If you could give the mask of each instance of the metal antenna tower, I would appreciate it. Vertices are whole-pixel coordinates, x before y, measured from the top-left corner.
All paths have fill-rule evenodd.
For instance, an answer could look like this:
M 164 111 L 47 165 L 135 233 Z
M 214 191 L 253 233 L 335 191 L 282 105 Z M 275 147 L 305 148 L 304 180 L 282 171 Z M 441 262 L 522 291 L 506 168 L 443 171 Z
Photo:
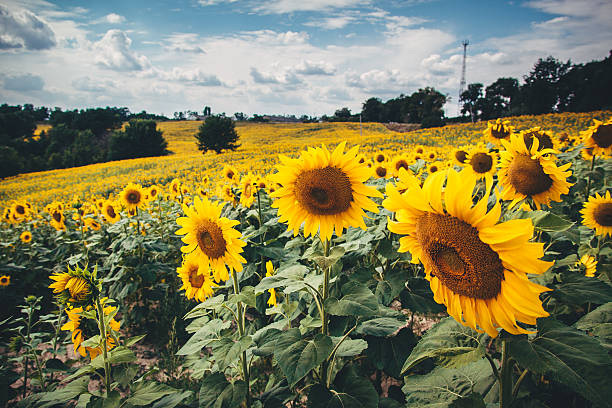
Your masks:
M 464 40 L 462 41 L 463 51 L 462 74 L 461 76 L 459 93 L 458 104 L 458 115 L 460 114 L 462 105 L 461 104 L 461 94 L 464 92 L 466 84 L 466 68 L 467 48 L 468 44 L 469 46 L 469 42 L 468 40 Z

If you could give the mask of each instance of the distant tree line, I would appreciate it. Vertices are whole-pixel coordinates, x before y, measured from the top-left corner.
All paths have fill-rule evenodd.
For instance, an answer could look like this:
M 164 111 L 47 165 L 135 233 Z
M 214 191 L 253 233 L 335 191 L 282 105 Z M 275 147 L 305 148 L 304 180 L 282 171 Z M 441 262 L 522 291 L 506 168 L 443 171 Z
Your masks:
M 66 111 L 56 108 L 49 113 L 48 107 L 35 108 L 30 104 L 11 106 L 4 104 L 0 106 L 0 178 L 26 172 L 72 167 L 113 160 L 160 155 L 166 154 L 167 143 L 158 129 L 154 120 L 132 118 L 127 108 L 118 108 L 112 107 Z M 37 124 L 46 119 L 51 128 L 35 136 Z M 125 121 L 129 121 L 124 130 L 120 130 Z
M 485 88 L 482 83 L 471 83 L 459 98 L 462 103 L 461 114 L 476 120 L 486 120 L 500 117 L 525 114 L 540 114 L 556 112 L 583 112 L 612 108 L 612 50 L 610 56 L 600 61 L 596 60 L 585 64 L 572 64 L 570 60 L 563 62 L 550 56 L 544 59 L 538 59 L 530 73 L 524 76 L 522 85 L 516 78 L 506 77 L 499 78 L 494 82 Z

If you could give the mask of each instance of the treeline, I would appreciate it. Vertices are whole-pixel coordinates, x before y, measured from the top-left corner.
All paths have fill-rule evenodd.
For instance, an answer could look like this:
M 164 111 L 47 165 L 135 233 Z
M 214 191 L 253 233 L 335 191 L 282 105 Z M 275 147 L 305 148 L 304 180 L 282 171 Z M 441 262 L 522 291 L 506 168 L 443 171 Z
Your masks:
M 481 83 L 471 83 L 461 95 L 462 108 L 461 113 L 475 120 L 486 120 L 500 117 L 527 114 L 540 114 L 558 112 L 582 112 L 608 109 L 612 108 L 612 50 L 610 56 L 600 61 L 594 61 L 584 64 L 572 64 L 570 60 L 563 62 L 556 59 L 551 56 L 537 61 L 529 74 L 524 76 L 522 85 L 516 78 L 502 77 L 486 87 Z
M 414 92 L 409 96 L 402 94 L 398 97 L 384 102 L 379 98 L 372 97 L 368 99 L 363 103 L 361 113 L 351 114 L 351 110 L 346 107 L 336 110 L 333 116 L 329 117 L 323 116 L 321 120 L 334 122 L 339 121 L 359 121 L 361 116 L 361 120 L 365 122 L 377 122 L 386 123 L 390 122 L 407 123 L 417 123 L 424 127 L 429 127 L 442 126 L 444 123 L 444 112 L 443 107 L 446 102 L 448 97 L 431 87 L 427 87 Z
M 155 120 L 132 118 L 127 108 L 112 107 L 66 111 L 56 108 L 51 113 L 46 107 L 36 108 L 29 104 L 12 106 L 3 103 L 0 107 L 0 178 L 26 172 L 73 167 L 113 160 L 162 155 L 167 153 L 167 143 L 161 131 L 157 130 Z M 37 124 L 46 119 L 51 126 L 50 130 L 35 134 Z M 122 131 L 123 122 L 130 120 Z

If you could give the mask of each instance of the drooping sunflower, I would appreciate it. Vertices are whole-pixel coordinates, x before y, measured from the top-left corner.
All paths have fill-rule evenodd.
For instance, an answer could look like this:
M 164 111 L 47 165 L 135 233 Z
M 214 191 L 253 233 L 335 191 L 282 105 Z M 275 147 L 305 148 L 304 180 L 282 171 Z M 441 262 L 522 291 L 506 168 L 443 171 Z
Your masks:
M 596 258 L 593 256 L 586 254 L 580 258 L 578 264 L 583 266 L 585 271 L 585 276 L 588 277 L 595 277 L 597 262 Z
M 520 132 L 520 134 L 523 139 L 525 145 L 528 149 L 532 149 L 532 144 L 534 139 L 538 139 L 538 146 L 540 150 L 549 149 L 555 149 L 555 139 L 552 132 L 543 130 L 538 126 Z
M 270 306 L 276 306 L 277 302 L 276 296 L 276 292 L 274 288 L 272 288 L 268 290 L 270 296 L 268 300 L 266 305 Z M 274 274 L 274 269 L 273 265 L 271 261 L 267 261 L 266 264 L 266 272 L 265 276 L 267 277 L 275 275 Z
M 603 237 L 612 236 L 612 198 L 609 190 L 603 195 L 595 194 L 595 196 L 590 196 L 581 211 L 583 218 L 583 225 L 584 225 L 595 230 L 595 235 L 602 235 Z
M 487 125 L 487 129 L 484 130 L 483 133 L 488 139 L 491 142 L 498 145 L 501 144 L 501 140 L 507 140 L 513 132 L 514 128 L 513 126 L 510 126 L 510 122 L 507 120 L 503 120 L 499 117 L 495 122 L 489 121 Z
M 289 230 L 293 230 L 296 236 L 299 232 L 301 224 L 304 223 L 304 233 L 306 237 L 319 233 L 321 240 L 330 240 L 335 230 L 337 235 L 341 236 L 345 227 L 352 226 L 367 229 L 363 219 L 366 215 L 363 210 L 378 213 L 377 205 L 367 197 L 382 197 L 382 194 L 372 187 L 368 187 L 364 183 L 372 174 L 371 169 L 356 160 L 358 145 L 343 154 L 346 142 L 342 142 L 331 153 L 324 145 L 320 148 L 311 148 L 302 152 L 299 158 L 294 159 L 281 155 L 277 173 L 271 177 L 283 187 L 271 194 L 276 199 L 271 206 L 277 208 L 280 216 L 280 222 L 287 222 Z
M 97 279 L 97 267 L 91 272 L 86 266 L 83 270 L 77 264 L 73 270 L 67 265 L 67 272 L 57 272 L 50 276 L 51 280 L 56 281 L 49 285 L 58 300 L 63 304 L 70 303 L 74 306 L 85 306 L 90 305 L 94 296 L 97 292 L 97 286 L 99 282 Z
M 25 231 L 20 234 L 20 240 L 24 243 L 28 243 L 32 241 L 32 235 L 30 231 Z
M 502 191 L 500 196 L 504 200 L 512 200 L 510 207 L 530 196 L 538 209 L 542 205 L 547 205 L 552 201 L 561 201 L 561 194 L 567 194 L 571 185 L 566 179 L 573 173 L 569 170 L 571 163 L 557 167 L 552 149 L 539 149 L 539 139 L 534 137 L 530 148 L 526 146 L 523 136 L 514 134 L 509 141 L 501 141 L 506 150 L 501 152 L 498 176 Z
M 474 180 L 453 170 L 429 175 L 421 188 L 418 179 L 404 172 L 401 176 L 409 187 L 403 195 L 390 183 L 386 186 L 387 197 L 383 202 L 384 207 L 395 213 L 396 221 L 388 220 L 389 231 L 403 235 L 400 239 L 400 252 L 410 251 L 414 263 L 422 262 L 436 302 L 446 305 L 449 314 L 459 322 L 479 331 L 483 330 L 492 337 L 497 337 L 499 327 L 513 334 L 528 333 L 517 321 L 534 326 L 538 317 L 548 316 L 539 299 L 539 294 L 550 289 L 528 281 L 527 274 L 542 274 L 553 264 L 539 259 L 543 256 L 543 244 L 530 242 L 534 229 L 531 219 L 516 219 L 500 223 L 501 205 L 497 202 L 488 212 L 489 191 L 473 205 Z
M 128 185 L 124 188 L 120 194 L 120 199 L 125 208 L 129 211 L 138 209 L 143 207 L 145 203 L 145 192 L 140 185 L 132 183 L 128 183 Z
M 194 253 L 197 257 L 200 267 L 204 270 L 212 269 L 213 276 L 216 282 L 229 280 L 228 268 L 239 273 L 243 268 L 242 264 L 247 262 L 240 254 L 246 244 L 241 238 L 241 233 L 233 228 L 239 221 L 221 217 L 223 203 L 214 203 L 205 198 L 195 197 L 194 205 L 190 207 L 184 206 L 185 217 L 179 217 L 176 221 L 181 227 L 175 234 L 180 235 L 186 235 L 181 240 L 186 244 L 180 249 L 184 253 Z
M 1 277 L 0 275 L 0 287 L 5 287 L 10 285 L 10 276 L 6 275 L 2 275 Z
M 83 346 L 82 343 L 89 337 L 99 334 L 95 320 L 83 316 L 84 311 L 83 307 L 74 307 L 66 310 L 69 320 L 60 329 L 72 332 L 72 340 L 75 354 L 85 357 L 89 353 L 92 360 L 101 353 L 100 347 L 95 347 Z M 111 333 L 109 333 L 106 340 L 107 351 L 111 350 L 116 344 L 116 343 Z M 110 328 L 114 331 L 120 331 L 120 323 L 112 318 L 109 323 Z M 115 309 L 115 307 L 109 306 L 103 306 L 104 315 L 110 315 Z
M 497 170 L 497 157 L 496 153 L 488 151 L 484 149 L 476 149 L 469 152 L 465 161 L 465 170 L 467 174 L 476 179 L 486 178 L 487 185 L 490 185 Z
M 186 256 L 181 266 L 177 268 L 177 273 L 182 281 L 182 286 L 178 290 L 185 290 L 187 299 L 194 298 L 202 303 L 206 298 L 211 297 L 214 293 L 212 288 L 217 286 L 214 282 L 211 273 L 209 269 L 204 270 L 199 263 L 197 255 L 192 252 Z
M 612 118 L 604 122 L 594 119 L 594 124 L 586 130 L 581 132 L 581 134 L 585 148 L 592 148 L 592 154 L 599 155 L 612 155 Z
M 106 200 L 103 207 L 102 213 L 107 222 L 114 224 L 122 218 L 120 214 L 119 209 L 116 203 Z

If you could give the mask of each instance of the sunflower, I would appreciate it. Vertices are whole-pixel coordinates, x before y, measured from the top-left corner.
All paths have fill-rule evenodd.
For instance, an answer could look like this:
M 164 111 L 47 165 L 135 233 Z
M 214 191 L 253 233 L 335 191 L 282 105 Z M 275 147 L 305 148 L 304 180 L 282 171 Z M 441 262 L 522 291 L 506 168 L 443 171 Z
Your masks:
M 225 165 L 223 169 L 223 176 L 225 180 L 230 182 L 233 184 L 237 184 L 238 178 L 238 172 L 233 166 Z
M 173 200 L 174 199 L 180 195 L 180 180 L 179 180 L 175 178 L 171 181 L 169 191 L 170 189 L 170 196 Z
M 344 227 L 355 226 L 366 230 L 364 209 L 373 212 L 378 213 L 377 205 L 367 197 L 382 197 L 382 194 L 372 187 L 365 186 L 364 182 L 370 178 L 372 172 L 368 167 L 357 162 L 356 157 L 358 145 L 343 154 L 346 142 L 341 142 L 331 154 L 324 145 L 320 148 L 310 148 L 302 153 L 298 159 L 292 159 L 281 155 L 277 173 L 272 176 L 283 187 L 270 195 L 276 199 L 271 206 L 277 208 L 280 216 L 280 222 L 287 222 L 289 230 L 293 230 L 295 235 L 299 234 L 300 226 L 304 222 L 304 233 L 306 237 L 319 233 L 321 240 L 330 240 L 335 229 L 337 235 L 341 237 Z
M 107 222 L 114 224 L 115 223 L 120 220 L 121 217 L 118 209 L 117 204 L 107 200 L 104 204 L 103 208 L 102 213 Z
M 585 269 L 585 276 L 588 277 L 595 277 L 597 262 L 596 258 L 590 255 L 586 254 L 582 256 L 577 264 L 582 265 Z
M 247 262 L 240 254 L 246 244 L 241 238 L 241 233 L 232 228 L 240 222 L 220 216 L 223 207 L 223 203 L 214 203 L 205 198 L 201 200 L 197 196 L 192 207 L 184 206 L 186 217 L 179 217 L 176 221 L 181 227 L 175 234 L 180 235 L 186 235 L 181 240 L 186 244 L 180 249 L 184 253 L 194 253 L 203 270 L 211 269 L 216 282 L 226 281 L 229 277 L 227 268 L 240 272 L 243 268 L 242 264 Z
M 32 235 L 30 231 L 25 231 L 20 234 L 20 240 L 24 243 L 28 243 L 32 241 Z
M 548 154 L 555 152 L 550 149 L 539 150 L 539 138 L 533 138 L 531 148 L 526 147 L 523 135 L 511 135 L 510 141 L 501 141 L 507 150 L 500 152 L 501 157 L 498 176 L 502 192 L 500 197 L 504 200 L 512 200 L 510 207 L 529 196 L 538 208 L 542 205 L 547 205 L 552 201 L 561 201 L 561 194 L 567 194 L 572 184 L 565 180 L 572 174 L 570 170 L 571 162 L 557 168 L 554 158 Z
M 507 140 L 512 133 L 514 128 L 509 125 L 509 121 L 498 118 L 495 122 L 488 121 L 487 128 L 483 132 L 484 136 L 488 137 L 488 140 L 497 145 L 501 144 L 501 140 Z
M 544 131 L 539 127 L 534 127 L 520 132 L 522 138 L 527 149 L 531 149 L 534 139 L 538 139 L 538 145 L 540 150 L 549 149 L 555 149 L 555 140 L 551 131 Z
M 192 252 L 186 256 L 180 268 L 177 268 L 177 273 L 181 279 L 183 284 L 179 290 L 185 290 L 187 299 L 191 299 L 194 298 L 202 303 L 207 298 L 213 296 L 213 287 L 217 286 L 214 282 L 211 273 L 209 269 L 203 270 L 199 262 L 196 254 Z
M 437 154 L 436 153 L 432 151 L 433 152 L 430 152 L 425 155 L 428 160 L 435 160 L 437 158 Z
M 497 155 L 493 152 L 489 152 L 483 149 L 476 149 L 468 153 L 465 162 L 465 167 L 466 173 L 477 180 L 485 178 L 488 185 L 492 184 L 493 177 L 497 170 Z
M 454 161 L 454 163 L 460 165 L 460 166 L 464 166 L 468 155 L 468 152 L 463 148 L 455 148 L 452 154 L 452 157 Z
M 145 197 L 145 192 L 139 184 L 129 183 L 123 190 L 120 194 L 120 198 L 123 205 L 128 211 L 135 210 L 144 206 L 145 202 L 144 195 Z
M 159 194 L 159 187 L 155 185 L 153 185 L 148 188 L 147 193 L 148 201 L 153 201 L 157 199 Z
M 69 321 L 62 326 L 61 330 L 72 331 L 72 340 L 75 354 L 85 357 L 88 351 L 92 360 L 101 353 L 100 347 L 93 347 L 83 346 L 82 344 L 87 338 L 98 334 L 97 327 L 94 320 L 83 315 L 84 311 L 83 307 L 74 307 L 66 310 Z M 110 332 L 107 337 L 107 350 L 110 350 L 117 344 Z M 120 331 L 120 323 L 112 318 L 109 323 L 110 328 L 114 331 Z M 116 308 L 111 306 L 107 306 L 102 308 L 106 316 L 110 315 Z
M 513 334 L 529 333 L 516 322 L 534 325 L 538 317 L 549 316 L 540 303 L 539 294 L 550 289 L 528 281 L 527 274 L 543 274 L 553 263 L 539 260 L 543 255 L 543 244 L 530 242 L 534 229 L 531 219 L 519 219 L 498 223 L 501 213 L 501 206 L 497 201 L 491 210 L 487 212 L 489 199 L 488 192 L 474 204 L 472 194 L 475 184 L 474 180 L 452 170 L 428 176 L 422 188 L 417 179 L 406 173 L 401 174 L 409 186 L 408 191 L 402 194 L 390 183 L 386 186 L 387 197 L 383 202 L 384 207 L 396 214 L 396 221 L 388 220 L 388 230 L 401 235 L 399 252 L 411 252 L 413 263 L 422 262 L 436 302 L 446 305 L 449 314 L 459 322 L 478 331 L 483 330 L 492 337 L 498 336 L 497 328 L 501 328 Z
M 403 155 L 399 155 L 395 157 L 394 157 L 392 161 L 393 176 L 398 177 L 400 169 L 408 170 L 409 166 L 408 159 Z
M 255 199 L 255 195 L 257 191 L 256 184 L 256 180 L 255 176 L 250 173 L 241 179 L 240 183 L 242 191 L 240 198 L 240 203 L 246 208 L 250 208 L 253 203 Z
M 16 220 L 20 220 L 28 217 L 29 213 L 29 210 L 27 206 L 22 203 L 17 203 L 13 205 L 12 210 L 11 212 Z
M 55 209 L 51 214 L 51 220 L 50 224 L 58 231 L 67 229 L 66 228 L 65 223 L 65 219 L 64 215 L 62 211 L 58 209 Z
M 268 299 L 267 304 L 269 306 L 276 306 L 277 302 L 276 296 L 276 292 L 274 288 L 272 288 L 268 290 L 270 294 L 270 298 Z M 271 261 L 267 261 L 266 264 L 266 272 L 265 276 L 267 277 L 275 275 L 274 274 L 274 269 L 273 265 Z
M 581 132 L 584 144 L 586 148 L 592 148 L 595 155 L 612 155 L 612 118 L 604 122 L 594 119 L 594 124 L 586 130 Z
M 585 204 L 581 212 L 583 216 L 583 225 L 584 225 L 595 230 L 595 235 L 602 235 L 603 237 L 612 236 L 612 198 L 609 190 L 603 195 L 595 194 L 595 196 L 591 196 Z
M 387 159 L 384 153 L 379 153 L 375 156 L 374 161 L 376 163 L 384 163 Z
M 84 223 L 87 228 L 89 228 L 94 231 L 97 231 L 101 229 L 101 226 L 99 222 L 92 218 L 85 218 L 84 221 Z
M 390 174 L 387 169 L 387 166 L 383 163 L 381 163 L 376 165 L 374 169 L 374 173 L 377 178 L 389 178 Z
M 5 287 L 10 285 L 10 276 L 4 275 L 2 276 L 0 276 L 0 285 L 1 287 Z
M 435 162 L 428 165 L 427 170 L 429 174 L 435 173 L 439 171 L 440 169 L 439 163 L 437 162 Z

